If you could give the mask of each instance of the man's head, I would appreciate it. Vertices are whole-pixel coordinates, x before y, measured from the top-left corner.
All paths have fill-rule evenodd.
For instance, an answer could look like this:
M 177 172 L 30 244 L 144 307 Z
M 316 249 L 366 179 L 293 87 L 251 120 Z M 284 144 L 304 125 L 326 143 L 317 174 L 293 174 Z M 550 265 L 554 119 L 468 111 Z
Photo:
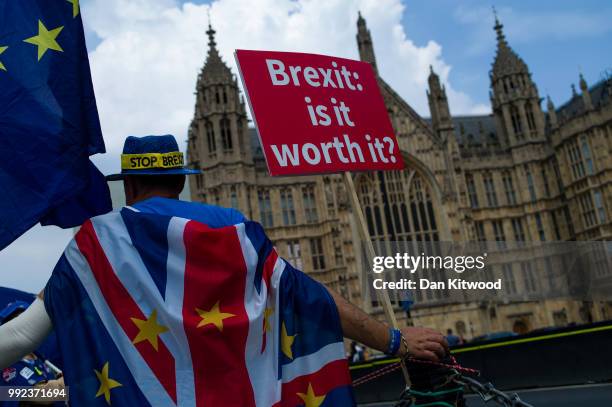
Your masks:
M 453 330 L 451 329 L 447 329 L 447 335 L 453 335 Z
M 127 205 L 131 205 L 137 202 L 156 196 L 177 199 L 184 187 L 185 181 L 185 175 L 130 175 L 123 178 L 125 196 Z
M 162 136 L 128 137 L 125 142 L 121 159 L 121 173 L 107 176 L 107 180 L 123 180 L 127 204 L 131 205 L 137 202 L 151 197 L 158 196 L 177 199 L 185 184 L 185 174 L 199 174 L 199 170 L 184 167 L 184 158 L 178 147 L 176 140 L 171 134 Z

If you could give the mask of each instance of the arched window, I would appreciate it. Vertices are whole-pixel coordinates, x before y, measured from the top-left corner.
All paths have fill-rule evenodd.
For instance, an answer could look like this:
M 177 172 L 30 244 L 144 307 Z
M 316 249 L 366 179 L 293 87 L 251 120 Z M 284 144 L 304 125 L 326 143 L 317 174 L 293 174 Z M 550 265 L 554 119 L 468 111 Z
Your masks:
M 260 220 L 262 226 L 267 227 L 273 227 L 274 222 L 273 219 L 274 218 L 271 203 L 270 194 L 270 190 L 266 189 L 259 189 L 257 192 L 259 210 Z
M 518 139 L 522 138 L 522 129 L 520 117 L 519 112 L 516 106 L 512 105 L 510 109 L 511 120 L 512 122 L 513 130 Z
M 231 186 L 230 193 L 230 207 L 234 208 L 235 209 L 239 209 L 238 196 L 236 186 Z
M 317 201 L 315 196 L 315 192 L 314 185 L 308 185 L 302 188 L 302 198 L 304 210 L 304 216 L 307 223 L 315 223 L 319 221 L 317 209 Z
M 209 155 L 213 155 L 216 154 L 216 143 L 213 125 L 209 120 L 206 120 L 205 125 L 206 136 Z
M 530 131 L 536 130 L 536 126 L 531 103 L 527 102 L 525 106 L 526 115 L 528 127 Z
M 440 233 L 438 229 L 439 222 L 436 216 L 436 211 L 432 187 L 426 179 L 418 172 L 404 171 L 388 171 L 383 173 L 363 173 L 358 183 L 357 190 L 365 215 L 367 224 L 378 255 L 393 255 L 398 251 L 414 252 L 410 249 L 428 246 L 428 254 L 433 254 L 431 242 L 440 241 Z M 447 292 L 440 290 L 438 294 L 426 296 L 428 300 L 440 300 L 444 296 L 449 296 Z M 396 303 L 401 300 L 398 293 L 390 293 L 392 302 Z M 415 291 L 416 301 L 422 301 L 424 297 L 420 291 Z M 431 293 L 432 289 L 423 291 L 427 295 L 427 291 Z M 398 274 L 398 279 L 403 276 Z
M 280 199 L 282 215 L 284 225 L 292 225 L 296 224 L 296 216 L 293 198 L 293 191 L 289 188 L 283 188 L 280 192 Z
M 223 148 L 224 152 L 231 152 L 233 148 L 232 138 L 229 118 L 225 117 L 221 119 L 220 123 L 222 143 Z
M 377 173 L 364 173 L 357 191 L 363 207 L 372 237 L 376 240 L 380 238 L 390 241 L 404 240 L 413 241 L 432 241 L 439 240 L 438 222 L 436 218 L 431 188 L 426 180 L 417 172 L 410 180 L 409 171 L 389 171 L 382 173 L 383 186 Z

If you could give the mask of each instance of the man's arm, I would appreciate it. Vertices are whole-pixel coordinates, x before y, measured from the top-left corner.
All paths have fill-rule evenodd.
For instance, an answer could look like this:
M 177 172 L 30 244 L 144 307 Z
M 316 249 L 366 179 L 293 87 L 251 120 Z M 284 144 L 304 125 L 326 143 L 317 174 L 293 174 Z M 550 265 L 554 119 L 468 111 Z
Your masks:
M 368 315 L 332 290 L 328 289 L 336 304 L 339 313 L 344 336 L 362 343 L 371 348 L 384 352 L 388 349 L 389 339 L 389 327 L 385 324 Z M 448 350 L 448 345 L 443 335 L 429 328 L 417 327 L 405 327 L 400 330 L 407 343 L 408 349 L 402 344 L 399 351 L 399 356 L 405 356 L 408 352 L 412 357 L 437 361 L 443 358 Z
M 38 296 L 33 303 L 20 315 L 0 326 L 0 368 L 8 367 L 23 357 L 37 349 L 52 330 L 52 323 L 45 309 L 44 303 Z

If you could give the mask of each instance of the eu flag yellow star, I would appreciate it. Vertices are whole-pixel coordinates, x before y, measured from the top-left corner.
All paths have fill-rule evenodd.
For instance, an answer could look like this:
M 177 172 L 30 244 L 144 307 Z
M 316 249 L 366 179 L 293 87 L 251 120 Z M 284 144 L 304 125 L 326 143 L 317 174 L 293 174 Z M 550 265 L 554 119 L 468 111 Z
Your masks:
M 0 54 L 4 53 L 8 47 L 9 46 L 0 46 Z M 2 70 L 6 71 L 7 70 L 6 68 L 0 60 L 0 70 Z
M 94 369 L 97 378 L 100 382 L 100 386 L 95 396 L 96 398 L 103 395 L 108 405 L 111 405 L 110 398 L 110 393 L 112 389 L 123 385 L 117 381 L 110 378 L 109 375 L 109 362 L 106 362 L 103 367 L 101 373 L 96 369 Z
M 63 52 L 63 50 L 56 40 L 57 37 L 60 33 L 64 27 L 62 26 L 56 28 L 49 31 L 39 19 L 38 24 L 38 35 L 28 38 L 23 41 L 38 46 L 38 60 L 39 62 L 46 52 L 49 49 L 60 52 Z
M 65 0 L 68 2 L 72 4 L 73 12 L 73 18 L 75 18 L 79 13 L 79 0 Z
M 317 396 L 314 391 L 311 383 L 309 383 L 307 393 L 296 393 L 304 402 L 305 407 L 319 407 L 323 402 L 326 397 L 325 395 Z
M 208 311 L 202 310 L 196 307 L 196 311 L 201 318 L 203 319 L 198 323 L 197 328 L 202 327 L 206 325 L 211 324 L 215 325 L 221 333 L 223 330 L 223 323 L 224 319 L 236 316 L 234 314 L 222 312 L 220 310 L 220 301 L 216 301 L 218 302 Z
M 168 328 L 157 323 L 157 316 L 155 308 L 147 320 L 143 320 L 135 318 L 130 318 L 138 328 L 139 332 L 133 340 L 133 345 L 143 341 L 147 340 L 153 347 L 157 352 L 158 348 L 158 338 L 161 333 L 168 331 Z
M 283 322 L 281 330 L 281 350 L 288 358 L 293 359 L 292 346 L 295 340 L 295 335 L 288 335 L 285 323 Z
M 269 307 L 266 307 L 264 311 L 264 332 L 269 331 L 271 331 L 270 317 L 271 317 L 273 313 L 273 309 Z

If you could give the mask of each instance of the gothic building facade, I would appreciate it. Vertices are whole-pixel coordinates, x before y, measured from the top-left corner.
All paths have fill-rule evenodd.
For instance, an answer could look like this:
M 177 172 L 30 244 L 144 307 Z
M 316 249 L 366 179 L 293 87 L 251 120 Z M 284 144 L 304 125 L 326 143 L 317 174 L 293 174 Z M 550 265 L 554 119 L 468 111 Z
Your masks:
M 389 242 L 496 242 L 499 264 L 491 264 L 491 272 L 503 278 L 505 288 L 493 298 L 473 299 L 443 291 L 416 291 L 410 317 L 403 311 L 401 294 L 391 296 L 401 322 L 453 329 L 468 338 L 492 331 L 525 331 L 540 327 L 612 318 L 610 302 L 571 299 L 567 278 L 551 278 L 562 260 L 533 256 L 522 262 L 503 262 L 503 257 L 521 257 L 506 243 L 593 240 L 607 241 L 612 237 L 612 78 L 589 87 L 580 75 L 580 95 L 574 90 L 572 98 L 557 109 L 548 97 L 547 112 L 542 110 L 539 92 L 526 63 L 509 46 L 500 23 L 496 19 L 497 49 L 490 75 L 492 114 L 476 116 L 452 116 L 445 90 L 434 70 L 430 70 L 428 96 L 431 118 L 423 119 L 378 75 L 378 82 L 407 167 L 401 171 L 354 174 L 354 181 L 372 238 L 378 250 L 389 249 Z M 197 80 L 195 114 L 188 133 L 188 158 L 191 165 L 203 169 L 203 173 L 189 180 L 192 200 L 237 208 L 250 218 L 262 223 L 282 256 L 299 268 L 373 314 L 383 316 L 369 288 L 369 266 L 362 260 L 360 240 L 341 175 L 269 177 L 255 130 L 249 125 L 245 107 L 236 79 L 217 51 L 213 28 L 208 27 L 209 49 L 206 62 Z M 372 37 L 361 14 L 357 23 L 357 43 L 360 57 L 378 72 Z M 610 279 L 609 257 L 602 257 L 598 277 Z M 543 297 L 535 294 L 557 289 L 561 295 Z

